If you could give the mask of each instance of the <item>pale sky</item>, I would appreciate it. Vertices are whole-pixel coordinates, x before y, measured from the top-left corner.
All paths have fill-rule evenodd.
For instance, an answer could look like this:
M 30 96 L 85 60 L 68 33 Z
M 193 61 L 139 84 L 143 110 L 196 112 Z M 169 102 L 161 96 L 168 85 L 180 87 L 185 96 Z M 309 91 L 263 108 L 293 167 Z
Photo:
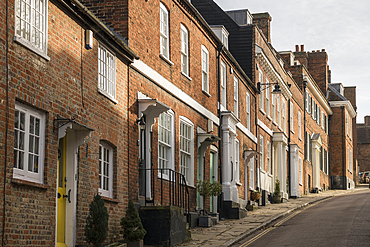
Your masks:
M 277 51 L 295 51 L 295 45 L 299 45 L 304 44 L 306 51 L 320 50 L 325 49 L 328 54 L 329 58 L 328 64 L 332 73 L 332 83 L 340 82 L 345 86 L 356 86 L 357 92 L 357 123 L 364 123 L 364 115 L 370 115 L 370 1 L 368 0 L 291 0 L 281 0 L 277 1 L 265 0 L 213 0 L 224 10 L 248 9 L 252 13 L 256 13 L 269 12 L 272 18 L 271 27 L 271 38 L 272 44 Z

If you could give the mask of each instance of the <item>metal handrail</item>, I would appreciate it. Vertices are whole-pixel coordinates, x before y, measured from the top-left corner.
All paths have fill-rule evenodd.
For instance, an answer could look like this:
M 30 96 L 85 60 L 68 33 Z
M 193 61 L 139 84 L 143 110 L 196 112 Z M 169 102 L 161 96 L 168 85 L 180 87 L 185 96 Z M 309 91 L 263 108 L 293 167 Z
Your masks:
M 168 168 L 139 168 L 140 171 L 145 171 L 144 181 L 145 185 L 145 206 L 148 203 L 154 203 L 159 190 L 160 194 L 160 204 L 163 205 L 175 206 L 183 208 L 187 215 L 190 211 L 190 197 L 187 183 L 184 175 L 178 172 Z M 151 193 L 151 200 L 147 200 L 147 183 L 148 185 L 147 176 L 147 172 L 150 172 L 151 181 L 150 195 Z M 157 171 L 157 178 L 155 181 L 155 171 Z M 158 189 L 157 187 L 158 183 L 160 183 Z M 164 173 L 167 172 L 167 174 Z

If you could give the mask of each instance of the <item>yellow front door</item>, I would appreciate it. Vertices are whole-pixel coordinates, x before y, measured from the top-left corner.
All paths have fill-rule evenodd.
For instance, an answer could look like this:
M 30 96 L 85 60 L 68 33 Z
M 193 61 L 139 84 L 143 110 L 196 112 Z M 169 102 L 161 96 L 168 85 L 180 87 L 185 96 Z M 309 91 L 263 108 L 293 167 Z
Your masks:
M 59 139 L 58 160 L 58 166 L 57 170 L 58 178 L 57 209 L 57 247 L 66 247 L 65 240 L 65 232 L 66 210 L 66 173 L 66 145 L 65 138 Z

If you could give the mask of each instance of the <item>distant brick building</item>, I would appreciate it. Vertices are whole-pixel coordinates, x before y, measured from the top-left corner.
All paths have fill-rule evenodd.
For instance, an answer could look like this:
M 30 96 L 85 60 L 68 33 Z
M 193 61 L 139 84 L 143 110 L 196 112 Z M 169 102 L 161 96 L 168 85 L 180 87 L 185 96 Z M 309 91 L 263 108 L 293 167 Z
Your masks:
M 359 172 L 370 171 L 370 116 L 365 116 L 364 119 L 364 123 L 362 124 L 357 124 L 357 138 L 358 156 L 358 160 Z
M 357 128 L 353 124 L 353 120 L 356 116 L 356 112 L 351 102 L 344 97 L 344 88 L 342 84 L 338 83 L 336 84 L 329 84 L 328 91 L 329 91 L 328 98 L 330 105 L 333 110 L 333 114 L 330 118 L 329 122 L 330 138 L 330 164 L 332 189 L 345 189 L 354 188 L 356 177 L 356 163 L 354 159 L 354 155 L 353 128 Z

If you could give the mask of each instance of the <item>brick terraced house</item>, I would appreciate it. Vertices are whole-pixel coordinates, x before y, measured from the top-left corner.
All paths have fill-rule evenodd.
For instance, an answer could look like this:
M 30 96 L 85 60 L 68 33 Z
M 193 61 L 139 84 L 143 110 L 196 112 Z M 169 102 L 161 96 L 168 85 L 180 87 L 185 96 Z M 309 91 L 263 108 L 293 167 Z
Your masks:
M 89 204 L 97 192 L 101 194 L 110 215 L 109 226 L 109 234 L 119 234 L 120 222 L 128 203 L 128 110 L 128 78 L 129 66 L 137 56 L 130 48 L 77 1 L 10 1 L 1 1 L 1 58 L 1 164 L 1 208 L 0 225 L 2 246 L 74 246 L 83 243 L 83 230 L 88 212 Z
M 197 226 L 202 209 L 218 217 L 238 219 L 247 214 L 246 206 L 255 205 L 263 206 L 271 202 L 275 184 L 280 181 L 282 201 L 331 188 L 347 189 L 354 187 L 356 170 L 355 88 L 331 84 L 326 51 L 306 52 L 302 46 L 294 51 L 277 52 L 271 44 L 270 25 L 272 18 L 268 13 L 251 14 L 247 9 L 226 12 L 211 0 L 116 0 L 50 1 L 2 0 L 0 16 L 1 62 L 0 174 L 1 200 L 0 230 L 3 246 L 81 246 L 85 244 L 84 229 L 90 203 L 97 192 L 102 195 L 109 214 L 109 234 L 121 238 L 120 220 L 125 214 L 129 199 L 135 202 L 147 234 L 144 240 L 146 245 L 174 246 L 186 238 L 186 220 L 191 228 Z M 218 181 L 222 184 L 222 195 L 203 199 L 196 187 L 203 180 Z M 259 190 L 263 196 L 255 202 L 251 197 L 251 191 Z

